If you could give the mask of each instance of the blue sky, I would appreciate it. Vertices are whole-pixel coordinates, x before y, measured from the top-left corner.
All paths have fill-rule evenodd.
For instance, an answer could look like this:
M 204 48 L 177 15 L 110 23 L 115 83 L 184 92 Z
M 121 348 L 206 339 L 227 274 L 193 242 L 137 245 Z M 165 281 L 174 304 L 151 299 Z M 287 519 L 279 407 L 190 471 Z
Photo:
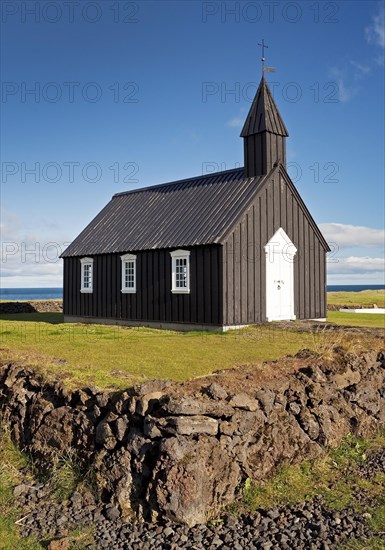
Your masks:
M 263 37 L 269 46 L 266 52 L 267 64 L 277 68 L 267 79 L 290 135 L 287 141 L 289 172 L 307 205 L 334 250 L 328 262 L 328 284 L 384 284 L 384 3 L 375 1 L 291 2 L 110 1 L 22 2 L 2 0 L 1 9 L 2 24 L 1 53 L 1 193 L 2 287 L 62 286 L 62 265 L 57 256 L 116 192 L 243 165 L 243 146 L 239 134 L 261 76 L 260 49 L 257 45 Z

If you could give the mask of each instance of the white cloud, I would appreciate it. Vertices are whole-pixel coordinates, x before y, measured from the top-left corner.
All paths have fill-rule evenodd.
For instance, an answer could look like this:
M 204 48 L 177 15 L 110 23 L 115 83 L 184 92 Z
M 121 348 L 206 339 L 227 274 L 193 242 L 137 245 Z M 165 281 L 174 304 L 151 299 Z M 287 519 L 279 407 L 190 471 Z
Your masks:
M 352 88 L 349 89 L 342 79 L 343 78 L 338 78 L 337 82 L 338 86 L 339 94 L 339 98 L 341 102 L 346 102 L 350 100 L 355 94 L 355 90 Z
M 348 256 L 350 257 L 333 258 L 329 261 L 327 261 L 327 269 L 329 274 L 370 274 L 380 274 L 384 272 L 385 266 L 385 259 L 383 258 L 360 257 L 356 256 Z
M 2 210 L 0 227 L 1 239 L 1 286 L 5 288 L 30 287 L 53 287 L 62 285 L 62 261 L 59 257 L 68 245 L 70 241 L 59 227 L 43 220 L 35 220 L 31 223 L 32 227 L 23 224 L 21 219 L 14 213 Z
M 370 25 L 365 28 L 365 34 L 368 43 L 374 45 L 377 49 L 372 59 L 359 62 L 355 60 L 346 61 L 338 66 L 332 67 L 329 73 L 334 80 L 338 87 L 338 96 L 340 102 L 345 103 L 349 101 L 363 88 L 352 85 L 352 81 L 358 82 L 369 75 L 376 66 L 384 66 L 385 31 L 384 16 L 384 2 L 378 2 L 378 12 L 372 16 Z
M 385 284 L 385 260 L 383 256 L 385 245 L 385 230 L 349 224 L 333 223 L 324 223 L 319 225 L 321 231 L 333 251 L 327 255 L 328 284 Z M 351 249 L 356 250 L 354 253 Z
M 329 273 L 327 279 L 327 284 L 330 285 L 380 285 L 385 287 L 385 277 L 384 273 L 372 272 L 363 274 L 359 273 L 345 274 L 337 274 Z
M 379 4 L 379 9 L 378 13 L 372 16 L 372 21 L 370 25 L 365 28 L 365 32 L 368 43 L 376 45 L 384 49 L 385 47 L 385 35 L 384 12 L 384 5 L 381 1 Z
M 338 89 L 338 97 L 339 101 L 343 103 L 347 102 L 355 96 L 357 92 L 357 88 L 347 84 L 347 78 L 346 71 L 336 67 L 335 67 L 330 70 L 330 75 L 335 81 L 337 85 Z
M 367 65 L 363 65 L 355 61 L 351 60 L 350 63 L 354 68 L 355 70 L 354 79 L 358 80 L 368 75 L 371 71 L 371 67 Z
M 335 243 L 340 248 L 371 246 L 385 246 L 385 229 L 376 229 L 363 226 L 358 226 L 346 224 L 334 223 L 324 223 L 319 225 L 321 231 L 329 243 Z
M 227 126 L 232 127 L 242 127 L 244 122 L 244 118 L 238 117 L 234 117 L 227 122 Z

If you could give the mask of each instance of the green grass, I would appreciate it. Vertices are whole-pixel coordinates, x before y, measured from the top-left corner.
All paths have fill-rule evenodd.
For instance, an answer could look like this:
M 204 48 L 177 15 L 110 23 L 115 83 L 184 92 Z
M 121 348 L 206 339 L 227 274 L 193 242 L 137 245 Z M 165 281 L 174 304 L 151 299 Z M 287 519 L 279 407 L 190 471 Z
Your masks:
M 328 305 L 332 305 L 340 307 L 350 307 L 357 306 L 372 307 L 374 303 L 381 308 L 385 307 L 385 289 L 383 290 L 363 290 L 360 292 L 328 292 L 327 299 Z M 385 328 L 385 315 L 374 313 L 351 313 L 343 311 L 328 311 L 327 320 L 338 325 L 346 325 L 356 327 Z
M 124 388 L 135 383 L 157 378 L 182 381 L 211 374 L 216 370 L 246 365 L 260 366 L 263 361 L 274 360 L 289 354 L 295 354 L 298 350 L 306 347 L 317 351 L 321 348 L 331 349 L 336 336 L 326 332 L 316 336 L 308 333 L 297 333 L 293 330 L 284 330 L 278 323 L 232 331 L 226 333 L 196 332 L 184 333 L 143 328 L 72 323 L 65 324 L 61 313 L 28 313 L 22 314 L 0 314 L 0 354 L 3 360 L 15 360 L 34 366 L 49 378 L 58 378 L 71 387 L 93 384 L 102 388 Z M 375 327 L 385 327 L 385 315 L 359 314 L 328 312 L 328 321 L 344 325 Z
M 71 531 L 69 535 L 69 550 L 88 550 L 96 548 L 94 545 L 94 526 L 83 526 Z
M 354 306 L 359 306 L 372 307 L 374 303 L 379 307 L 385 307 L 385 290 L 366 290 L 358 292 L 327 292 L 327 301 L 328 305 L 334 305 L 342 307 L 347 306 L 351 307 Z
M 0 354 L 4 360 L 17 360 L 35 367 L 49 378 L 59 378 L 69 386 L 76 386 L 93 384 L 102 388 L 122 388 L 154 378 L 178 380 L 182 381 L 211 374 L 216 370 L 246 365 L 259 366 L 263 361 L 274 360 L 286 355 L 295 353 L 302 348 L 331 348 L 335 335 L 321 334 L 321 343 L 311 334 L 286 331 L 277 324 L 250 328 L 224 333 L 196 332 L 182 333 L 144 328 L 63 323 L 63 313 L 46 313 L 0 314 Z M 385 328 L 385 315 L 361 314 L 329 311 L 328 321 L 342 325 L 361 326 L 372 328 Z M 332 301 L 337 299 L 347 304 L 348 300 L 357 303 L 365 301 L 371 303 L 377 298 L 376 302 L 381 306 L 380 297 L 381 291 L 366 291 L 358 293 L 329 293 Z
M 299 464 L 289 464 L 281 466 L 273 477 L 265 483 L 254 483 L 248 478 L 242 490 L 242 498 L 236 507 L 250 511 L 282 505 L 288 505 L 306 501 L 317 495 L 322 495 L 328 507 L 335 510 L 339 510 L 351 506 L 360 512 L 368 511 L 372 515 L 371 526 L 375 532 L 385 531 L 385 475 L 379 474 L 369 481 L 359 477 L 358 468 L 366 459 L 368 453 L 380 447 L 385 449 L 385 432 L 370 440 L 358 439 L 350 435 L 342 441 L 338 448 L 329 451 L 326 456 Z M 376 499 L 378 506 L 374 509 L 365 509 L 357 504 L 354 494 L 357 489 Z
M 29 465 L 29 460 L 25 455 L 15 448 L 10 439 L 9 434 L 0 427 L 0 550 L 41 550 L 42 547 L 35 538 L 21 539 L 18 534 L 15 523 L 18 516 L 17 509 L 14 505 L 13 488 L 22 481 L 21 472 L 26 470 Z
M 295 354 L 299 349 L 311 346 L 313 335 L 284 330 L 276 326 L 251 327 L 246 329 L 224 333 L 196 332 L 184 333 L 143 328 L 133 328 L 114 326 L 36 322 L 36 314 L 29 314 L 35 316 L 30 322 L 0 318 L 0 352 L 3 359 L 15 359 L 38 368 L 46 375 L 59 378 L 69 385 L 94 384 L 99 387 L 122 388 L 137 382 L 158 378 L 162 379 L 185 380 L 207 375 L 218 369 L 226 369 L 241 365 L 260 365 L 262 361 L 273 360 L 288 354 Z M 325 335 L 326 340 L 334 337 Z
M 372 538 L 370 539 L 365 539 L 359 540 L 351 539 L 346 542 L 338 547 L 338 550 L 385 550 L 385 541 L 377 538 Z
M 11 440 L 8 432 L 0 428 L 0 509 L 6 506 L 10 502 L 12 501 L 13 496 L 12 489 L 20 482 L 20 470 L 26 469 L 29 463 L 27 457 L 14 446 Z
M 84 474 L 74 453 L 67 456 L 60 456 L 53 466 L 53 470 L 48 480 L 53 500 L 57 502 L 62 502 L 69 499 L 77 489 L 84 479 Z
M 36 539 L 32 538 L 21 538 L 17 532 L 12 516 L 7 517 L 0 514 L 0 550 L 42 550 L 43 548 Z
M 381 314 L 366 314 L 332 311 L 328 311 L 327 320 L 336 324 L 345 325 L 371 327 L 377 327 L 381 328 L 385 327 L 385 315 Z M 40 322 L 54 324 L 63 324 L 64 317 L 62 313 L 54 312 L 39 313 L 34 313 L 4 314 L 0 314 L 0 321 L 6 321 L 29 322 Z
M 373 510 L 372 517 L 369 521 L 370 526 L 375 533 L 385 533 L 385 496 L 384 494 L 381 500 L 381 504 Z
M 334 467 L 341 471 L 345 471 L 349 470 L 351 466 L 358 466 L 366 462 L 368 450 L 375 450 L 379 447 L 385 446 L 385 433 L 372 440 L 370 443 L 363 438 L 362 437 L 358 438 L 350 434 L 342 440 L 339 446 L 334 449 L 330 449 L 329 454 L 330 459 Z
M 21 538 L 18 533 L 16 523 L 17 519 L 22 515 L 13 496 L 13 488 L 20 483 L 33 478 L 32 468 L 29 458 L 15 447 L 10 438 L 8 431 L 3 429 L 0 424 L 0 550 L 40 550 L 46 548 L 46 544 L 42 545 L 35 537 Z M 63 457 L 57 464 L 48 480 L 52 493 L 52 500 L 61 501 L 67 498 L 77 489 L 86 488 L 84 475 L 80 475 L 80 471 L 73 457 Z M 83 526 L 69 532 L 68 536 L 69 544 L 69 550 L 82 550 L 91 546 L 93 541 L 93 527 Z
M 341 307 L 340 308 L 357 306 L 372 307 L 374 303 L 380 308 L 385 308 L 385 290 L 367 290 L 359 292 L 329 292 L 327 295 L 327 304 Z M 368 314 L 354 313 L 335 311 L 328 311 L 327 320 L 340 325 L 359 326 L 374 328 L 385 328 L 385 314 Z
M 63 313 L 57 312 L 35 312 L 31 313 L 24 313 L 10 314 L 0 313 L 0 320 L 5 321 L 30 322 L 43 322 L 47 323 L 58 324 L 63 323 L 64 317 Z
M 335 311 L 328 311 L 327 316 L 327 321 L 341 325 L 358 326 L 373 328 L 385 328 L 385 314 L 374 314 L 368 313 L 364 314 L 358 313 L 354 313 Z
M 35 537 L 21 538 L 19 535 L 15 523 L 16 516 L 11 513 L 8 516 L 0 515 L 0 550 L 43 550 L 43 548 L 47 548 L 48 541 L 41 541 L 41 544 Z M 84 550 L 92 548 L 96 548 L 94 545 L 93 527 L 83 526 L 75 530 L 70 531 L 67 538 L 68 540 L 68 550 Z

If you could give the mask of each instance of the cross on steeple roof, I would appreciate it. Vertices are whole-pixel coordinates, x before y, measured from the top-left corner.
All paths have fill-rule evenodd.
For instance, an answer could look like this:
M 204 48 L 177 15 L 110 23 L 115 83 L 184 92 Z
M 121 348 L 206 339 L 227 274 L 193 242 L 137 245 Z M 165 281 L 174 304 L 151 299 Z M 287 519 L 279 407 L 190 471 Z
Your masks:
M 264 39 L 262 39 L 262 42 L 257 44 L 260 46 L 261 46 L 262 54 L 261 60 L 262 64 L 262 74 L 263 74 L 265 66 L 265 48 L 266 48 L 270 47 L 264 43 Z

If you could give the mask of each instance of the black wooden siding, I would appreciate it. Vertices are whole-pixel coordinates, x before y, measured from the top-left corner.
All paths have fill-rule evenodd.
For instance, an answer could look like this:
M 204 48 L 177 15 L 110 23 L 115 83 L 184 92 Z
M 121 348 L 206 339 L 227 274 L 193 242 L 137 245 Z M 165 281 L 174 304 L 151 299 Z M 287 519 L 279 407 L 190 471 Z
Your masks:
M 244 138 L 245 176 L 250 177 L 259 176 L 263 174 L 268 174 L 278 160 L 285 166 L 286 164 L 286 153 L 285 138 L 279 135 L 264 132 L 249 136 Z
M 265 252 L 264 247 L 281 226 L 297 248 L 297 252 L 294 263 L 294 292 L 295 314 L 298 319 L 326 317 L 326 252 L 297 194 L 284 175 L 277 171 L 258 194 L 252 204 L 231 233 L 225 239 L 223 253 L 223 325 L 249 324 L 266 320 L 266 293 Z
M 220 282 L 222 274 L 221 246 L 217 245 L 190 247 L 190 294 L 172 294 L 171 289 L 171 258 L 169 249 L 154 250 L 137 252 L 136 273 L 137 292 L 133 294 L 121 293 L 121 273 L 122 265 L 120 254 L 101 254 L 92 256 L 94 260 L 93 269 L 93 293 L 80 293 L 81 273 L 80 257 L 72 257 L 64 258 L 64 314 L 79 317 L 92 317 L 138 321 L 209 324 L 218 325 L 222 324 L 222 295 Z

